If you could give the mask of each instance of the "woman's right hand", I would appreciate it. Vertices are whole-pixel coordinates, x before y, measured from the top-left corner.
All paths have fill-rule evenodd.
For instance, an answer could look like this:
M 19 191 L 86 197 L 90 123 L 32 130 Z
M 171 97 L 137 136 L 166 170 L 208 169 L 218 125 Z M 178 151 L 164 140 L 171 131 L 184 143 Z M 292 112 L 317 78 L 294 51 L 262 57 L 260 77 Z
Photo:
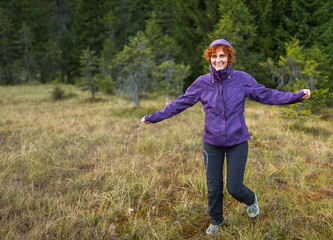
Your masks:
M 150 121 L 146 121 L 145 119 L 145 115 L 141 120 L 142 123 L 145 124 L 150 124 L 151 122 Z

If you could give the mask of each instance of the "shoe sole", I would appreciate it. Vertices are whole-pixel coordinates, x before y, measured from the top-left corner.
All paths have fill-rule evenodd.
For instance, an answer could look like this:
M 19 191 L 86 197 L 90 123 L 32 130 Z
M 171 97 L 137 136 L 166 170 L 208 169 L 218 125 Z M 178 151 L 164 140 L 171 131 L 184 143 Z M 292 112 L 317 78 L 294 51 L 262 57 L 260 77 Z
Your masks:
M 252 217 L 250 218 L 254 221 L 257 220 L 260 214 L 258 214 L 258 215 L 252 218 Z

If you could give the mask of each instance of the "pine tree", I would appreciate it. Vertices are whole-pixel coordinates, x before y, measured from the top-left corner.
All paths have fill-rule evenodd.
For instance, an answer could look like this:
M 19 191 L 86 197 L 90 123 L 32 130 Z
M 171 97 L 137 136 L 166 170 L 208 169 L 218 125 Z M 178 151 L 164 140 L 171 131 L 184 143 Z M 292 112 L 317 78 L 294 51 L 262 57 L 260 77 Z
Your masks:
M 50 53 L 50 49 L 56 50 L 57 54 L 56 63 L 52 63 L 58 66 L 55 69 L 60 72 L 60 81 L 67 83 L 73 83 L 72 76 L 73 66 L 71 57 L 74 46 L 74 39 L 73 34 L 71 31 L 71 27 L 73 22 L 73 18 L 75 6 L 75 0 L 52 0 L 51 15 L 52 22 L 51 27 L 51 38 L 48 44 L 48 49 L 47 53 Z M 49 47 L 54 46 L 51 48 Z M 60 56 L 57 55 L 60 54 Z
M 158 79 L 162 79 L 165 81 L 160 81 L 158 85 L 158 88 L 162 90 L 165 94 L 166 98 L 166 105 L 169 103 L 170 99 L 170 95 L 179 95 L 182 91 L 183 80 L 190 75 L 189 66 L 185 66 L 182 64 L 177 64 L 172 60 L 167 60 L 169 61 L 165 61 L 160 65 L 158 66 L 154 72 L 154 76 Z
M 112 72 L 112 70 L 110 67 L 115 56 L 115 50 L 112 39 L 106 39 L 103 44 L 103 48 L 100 59 L 100 72 L 98 77 L 101 79 L 101 89 L 107 93 L 114 93 L 116 83 L 114 82 L 113 78 L 116 74 Z
M 13 39 L 15 39 L 15 33 L 14 31 L 12 22 L 10 17 L 6 10 L 2 8 L 0 8 L 0 84 L 8 84 L 14 82 L 13 70 L 13 66 L 15 59 L 15 45 Z
M 34 80 L 35 80 L 35 76 L 38 68 L 36 64 L 35 57 L 33 51 L 33 36 L 29 27 L 25 24 L 23 24 L 22 28 L 19 32 L 20 38 L 19 43 L 20 43 L 23 54 L 23 59 L 24 63 L 23 64 L 25 75 L 26 80 L 30 83 Z
M 318 47 L 304 49 L 297 38 L 293 38 L 291 42 L 287 43 L 285 47 L 285 56 L 281 55 L 277 65 L 271 59 L 263 65 L 272 72 L 279 84 L 279 88 L 286 91 L 298 91 L 303 88 L 304 89 L 308 88 L 312 91 L 310 100 L 301 105 L 294 106 L 290 106 L 285 109 L 285 116 L 299 119 L 302 123 L 304 115 L 310 116 L 311 112 L 318 112 L 328 105 L 331 100 L 332 102 L 332 95 L 329 91 L 328 78 L 328 73 L 322 70 L 321 66 L 326 65 L 328 61 L 326 54 L 322 53 Z
M 88 48 L 82 51 L 82 54 L 80 58 L 81 68 L 81 80 L 79 84 L 79 85 L 83 87 L 83 90 L 87 90 L 91 92 L 92 96 L 92 100 L 95 100 L 95 94 L 98 90 L 99 83 L 99 79 L 94 75 L 98 72 L 99 61 L 95 51 L 89 49 L 89 46 Z
M 151 53 L 151 50 L 148 46 L 148 41 L 142 31 L 139 31 L 136 36 L 130 39 L 130 43 L 124 47 L 123 51 L 119 52 L 116 56 L 111 66 L 113 70 L 118 72 L 117 81 L 118 85 L 122 92 L 126 94 L 134 102 L 136 107 L 140 107 L 140 101 L 139 99 L 140 95 L 146 92 L 148 88 L 149 81 L 148 77 L 149 77 L 151 71 L 154 67 L 153 60 L 152 62 L 153 57 Z
M 151 18 L 148 20 L 146 22 L 145 36 L 146 36 L 149 42 L 149 46 L 153 52 L 155 56 L 155 62 L 157 65 L 162 63 L 163 62 L 174 58 L 174 56 L 178 53 L 180 49 L 178 49 L 176 45 L 175 40 L 171 38 L 171 36 L 165 33 L 160 25 L 160 21 L 157 17 L 155 12 L 151 12 Z
M 61 56 L 62 52 L 59 45 L 57 41 L 54 41 L 50 39 L 46 46 L 45 55 L 45 61 L 47 72 L 44 77 L 49 81 L 60 80 L 61 75 L 60 72 L 62 59 Z
M 173 14 L 170 27 L 170 36 L 175 39 L 176 43 L 181 50 L 175 59 L 176 62 L 182 62 L 186 65 L 191 66 L 191 71 L 193 78 L 185 80 L 185 88 L 189 86 L 194 79 L 207 72 L 202 70 L 201 66 L 202 62 L 204 49 L 206 49 L 210 42 L 207 34 L 212 31 L 213 27 L 217 23 L 219 18 L 218 11 L 218 2 L 210 0 L 190 0 L 186 1 L 180 0 L 171 1 L 170 8 L 173 8 Z
M 35 0 L 33 5 L 30 1 L 26 0 L 26 7 L 23 13 L 25 21 L 31 32 L 32 36 L 32 51 L 34 58 L 36 62 L 38 74 L 36 75 L 41 83 L 46 83 L 49 79 L 48 80 L 49 70 L 47 64 L 45 60 L 47 53 L 47 45 L 49 41 L 50 37 L 51 27 L 53 23 L 51 14 L 50 16 L 52 4 L 49 0 Z
M 111 40 L 113 46 L 118 53 L 122 48 L 129 43 L 129 38 L 135 36 L 138 31 L 143 31 L 145 26 L 145 22 L 149 17 L 151 10 L 151 6 L 152 4 L 150 0 L 133 0 L 129 1 L 125 0 L 110 0 L 105 2 L 105 7 L 106 11 L 103 17 L 103 21 L 105 28 L 105 35 L 107 39 Z
M 100 56 L 103 46 L 103 42 L 105 38 L 106 34 L 106 29 L 104 19 L 103 19 L 108 10 L 108 3 L 104 1 L 81 0 L 77 0 L 74 12 L 73 20 L 72 29 L 71 33 L 73 37 L 73 49 L 71 52 L 70 61 L 72 73 L 74 76 L 78 75 L 79 65 L 79 61 L 81 52 L 88 47 L 90 50 L 94 51 L 97 56 Z
M 245 4 L 243 0 L 221 0 L 219 3 L 219 12 L 221 17 L 219 21 L 215 26 L 213 32 L 209 34 L 210 41 L 217 39 L 224 39 L 230 42 L 230 43 L 237 52 L 237 60 L 235 64 L 237 69 L 241 70 L 245 70 L 251 73 L 252 67 L 257 60 L 255 54 L 251 53 L 253 45 L 253 40 L 256 35 L 256 26 L 254 20 L 254 18 Z

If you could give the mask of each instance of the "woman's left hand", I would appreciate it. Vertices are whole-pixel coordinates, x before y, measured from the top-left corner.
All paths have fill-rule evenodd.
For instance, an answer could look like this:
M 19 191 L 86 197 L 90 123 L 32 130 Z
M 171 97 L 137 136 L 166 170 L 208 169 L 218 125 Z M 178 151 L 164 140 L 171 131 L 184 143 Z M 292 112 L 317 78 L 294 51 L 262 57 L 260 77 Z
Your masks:
M 311 94 L 311 91 L 308 89 L 303 89 L 303 93 L 306 94 L 301 98 L 304 99 L 309 99 Z
M 145 119 L 145 115 L 143 118 L 142 116 L 141 122 L 144 124 L 150 124 L 151 122 L 150 121 L 146 121 Z

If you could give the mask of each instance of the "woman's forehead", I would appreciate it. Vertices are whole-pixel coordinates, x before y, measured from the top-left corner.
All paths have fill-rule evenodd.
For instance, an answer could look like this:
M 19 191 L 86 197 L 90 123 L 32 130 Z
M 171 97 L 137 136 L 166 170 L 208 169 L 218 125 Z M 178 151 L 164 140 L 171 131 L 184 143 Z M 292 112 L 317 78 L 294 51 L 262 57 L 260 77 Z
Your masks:
M 220 54 L 223 53 L 224 54 L 223 48 L 224 47 L 220 46 L 216 48 L 215 52 L 216 54 Z

